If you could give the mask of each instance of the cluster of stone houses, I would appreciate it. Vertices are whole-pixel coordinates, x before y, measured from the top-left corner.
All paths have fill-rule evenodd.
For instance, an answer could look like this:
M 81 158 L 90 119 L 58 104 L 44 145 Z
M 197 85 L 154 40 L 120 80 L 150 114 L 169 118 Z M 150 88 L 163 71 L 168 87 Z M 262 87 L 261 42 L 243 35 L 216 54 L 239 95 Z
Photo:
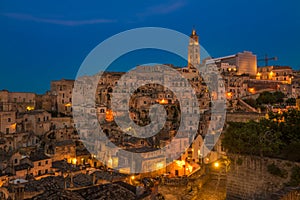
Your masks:
M 197 33 L 193 31 L 189 45 L 189 62 L 187 67 L 182 68 L 169 65 L 167 66 L 180 75 L 178 79 L 169 71 L 164 71 L 161 65 L 151 66 L 137 66 L 133 73 L 124 78 L 125 72 L 105 72 L 90 76 L 81 77 L 77 80 L 66 80 L 52 81 L 50 90 L 42 95 L 24 92 L 12 92 L 5 90 L 0 91 L 0 186 L 6 186 L 16 180 L 23 181 L 38 179 L 49 176 L 63 176 L 65 172 L 82 171 L 78 166 L 96 168 L 105 165 L 126 172 L 150 172 L 155 171 L 159 174 L 168 173 L 174 176 L 187 175 L 199 167 L 202 162 L 211 162 L 220 158 L 224 153 L 217 136 L 221 133 L 224 124 L 219 122 L 226 120 L 223 112 L 215 112 L 211 109 L 225 103 L 226 109 L 233 113 L 237 111 L 248 111 L 249 107 L 241 99 L 253 97 L 263 91 L 282 91 L 288 98 L 300 98 L 300 74 L 288 67 L 269 66 L 258 68 L 255 55 L 250 52 L 245 52 L 230 56 L 204 60 L 200 65 L 199 43 Z M 147 128 L 145 132 L 152 130 L 160 130 L 157 135 L 143 138 L 136 136 L 144 134 L 134 125 L 146 126 L 150 124 L 149 109 L 156 104 L 163 106 L 166 111 L 166 121 L 164 127 L 158 127 L 155 123 Z M 116 117 L 122 119 L 129 110 L 129 117 L 134 123 L 121 129 L 115 121 Z M 139 159 L 128 156 L 126 151 L 140 153 Z M 122 96 L 132 92 L 130 100 L 124 104 Z M 104 134 L 104 138 L 98 137 L 97 133 L 99 126 Z M 193 94 L 186 89 L 192 88 L 197 101 L 193 101 Z M 182 96 L 178 97 L 174 91 L 180 91 Z M 117 105 L 118 111 L 114 110 L 113 104 Z M 155 116 L 154 120 L 160 120 L 159 116 Z M 204 140 L 208 146 L 203 146 Z

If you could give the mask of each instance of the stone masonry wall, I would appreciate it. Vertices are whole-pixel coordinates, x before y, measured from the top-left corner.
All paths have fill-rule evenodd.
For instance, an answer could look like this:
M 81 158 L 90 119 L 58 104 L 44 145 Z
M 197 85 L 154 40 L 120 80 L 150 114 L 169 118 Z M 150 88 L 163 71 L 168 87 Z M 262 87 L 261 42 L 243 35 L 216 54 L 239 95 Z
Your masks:
M 232 160 L 230 170 L 227 177 L 227 200 L 244 199 L 250 200 L 263 199 L 271 199 L 271 195 L 284 188 L 286 183 L 290 180 L 291 171 L 292 167 L 296 165 L 300 166 L 300 163 L 295 163 L 287 161 L 276 159 L 265 158 L 250 156 L 231 155 L 229 156 Z M 273 162 L 274 165 L 287 172 L 286 176 L 282 177 L 270 174 L 268 171 L 268 165 L 272 164 Z

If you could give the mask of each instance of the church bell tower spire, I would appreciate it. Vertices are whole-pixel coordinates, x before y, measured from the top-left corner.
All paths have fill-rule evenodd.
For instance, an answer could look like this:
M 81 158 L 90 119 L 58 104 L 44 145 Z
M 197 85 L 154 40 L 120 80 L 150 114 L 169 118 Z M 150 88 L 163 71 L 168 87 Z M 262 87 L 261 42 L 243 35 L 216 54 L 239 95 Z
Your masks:
M 200 64 L 200 51 L 199 38 L 197 34 L 195 29 L 193 27 L 190 37 L 188 48 L 188 67 L 189 69 L 194 68 L 198 65 Z

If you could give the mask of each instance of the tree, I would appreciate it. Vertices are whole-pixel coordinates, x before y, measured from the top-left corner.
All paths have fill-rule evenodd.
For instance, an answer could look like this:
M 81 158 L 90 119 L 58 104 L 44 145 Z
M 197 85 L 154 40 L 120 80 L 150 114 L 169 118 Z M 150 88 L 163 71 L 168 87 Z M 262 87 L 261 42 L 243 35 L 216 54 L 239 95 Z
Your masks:
M 266 92 L 261 93 L 257 99 L 257 103 L 260 104 L 274 104 L 276 102 L 276 98 L 272 95 L 272 93 L 266 91 Z
M 251 121 L 246 123 L 237 122 L 233 122 L 229 123 L 229 127 L 225 131 L 222 142 L 223 145 L 229 152 L 234 153 L 272 157 L 280 158 L 295 161 L 300 161 L 300 157 L 299 153 L 300 147 L 300 111 L 294 110 L 290 110 L 281 114 L 275 113 L 269 113 L 269 119 L 263 119 L 258 122 Z
M 256 101 L 257 101 L 258 104 L 267 104 L 282 103 L 284 101 L 284 97 L 285 97 L 284 93 L 283 93 L 279 91 L 277 91 L 273 93 L 271 93 L 267 91 L 266 91 L 262 93 L 261 93 L 259 97 L 258 97 Z
M 294 98 L 290 98 L 286 100 L 286 104 L 290 106 L 295 106 L 296 104 L 296 99 Z
M 278 103 L 282 103 L 285 96 L 285 94 L 279 91 L 277 91 L 273 93 L 274 99 L 275 97 L 275 102 Z

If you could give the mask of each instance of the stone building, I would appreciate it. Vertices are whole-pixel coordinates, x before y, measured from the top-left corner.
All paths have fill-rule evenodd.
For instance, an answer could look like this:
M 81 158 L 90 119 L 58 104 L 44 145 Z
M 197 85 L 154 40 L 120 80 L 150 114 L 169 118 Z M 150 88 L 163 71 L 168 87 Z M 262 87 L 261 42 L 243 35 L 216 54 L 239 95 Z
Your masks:
M 65 141 L 61 141 L 54 143 L 56 144 L 49 144 L 48 148 L 47 153 L 52 156 L 52 160 L 55 161 L 67 160 L 70 163 L 74 162 L 74 160 L 76 157 L 76 148 L 75 143 L 71 140 L 63 140 Z M 76 161 L 75 162 L 76 164 Z
M 0 114 L 0 131 L 1 133 L 5 133 L 7 134 L 16 132 L 16 112 L 14 111 L 1 111 Z
M 70 80 L 62 79 L 63 80 L 53 81 L 51 83 L 51 88 L 50 90 L 52 95 L 56 96 L 56 110 L 58 113 L 62 113 L 66 115 L 71 115 L 72 109 L 72 92 L 74 84 L 74 80 Z
M 34 111 L 30 111 L 18 114 L 17 119 L 18 124 L 21 124 L 21 131 L 28 132 L 32 131 L 33 132 L 37 135 L 42 135 L 47 132 L 50 131 L 51 125 L 51 114 L 43 110 L 32 110 Z
M 250 79 L 250 77 L 246 75 L 242 76 L 234 75 L 230 75 L 228 76 L 224 76 L 224 80 L 226 89 L 226 98 L 230 100 L 235 99 L 241 98 L 246 96 L 249 94 L 248 87 L 248 83 Z
M 49 91 L 48 91 L 44 94 L 40 95 L 36 95 L 36 109 L 40 109 L 45 110 L 49 112 L 55 112 L 57 110 L 57 106 L 56 99 L 57 101 L 56 95 L 53 94 Z
M 2 90 L 1 92 L 0 90 L 0 111 L 13 111 L 24 112 L 28 110 L 33 110 L 36 106 L 36 95 L 35 93 L 23 92 L 10 92 L 6 90 Z
M 29 160 L 32 164 L 33 167 L 32 168 L 29 172 L 30 175 L 35 176 L 39 176 L 47 174 L 51 172 L 52 163 L 52 159 L 48 156 L 46 155 L 42 152 L 34 152 L 29 156 Z
M 256 55 L 249 51 L 243 51 L 245 52 L 235 54 L 233 55 L 216 58 L 213 58 L 213 60 L 217 63 L 219 68 L 221 68 L 221 63 L 227 63 L 232 66 L 232 70 L 236 70 L 237 75 L 247 74 L 255 77 L 257 73 L 257 60 Z M 230 66 L 228 69 L 231 68 Z
M 293 75 L 292 68 L 288 66 L 266 66 L 264 67 L 259 67 L 258 70 L 256 77 L 256 79 L 261 80 L 268 80 L 277 81 L 284 84 L 291 84 L 292 82 L 292 77 Z
M 292 97 L 295 98 L 299 98 L 300 96 L 300 75 L 296 72 L 295 71 L 292 77 Z

